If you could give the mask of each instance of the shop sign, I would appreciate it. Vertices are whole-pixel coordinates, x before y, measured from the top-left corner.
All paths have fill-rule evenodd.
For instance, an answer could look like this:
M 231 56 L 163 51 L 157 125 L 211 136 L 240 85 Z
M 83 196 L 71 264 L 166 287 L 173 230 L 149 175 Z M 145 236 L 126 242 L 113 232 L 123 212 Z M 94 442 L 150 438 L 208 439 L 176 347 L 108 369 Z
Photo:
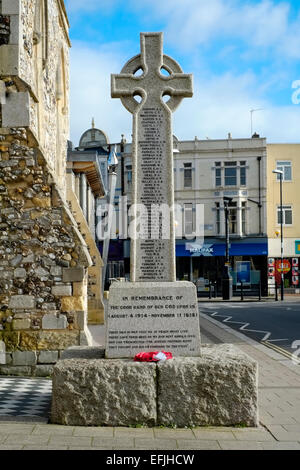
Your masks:
M 213 245 L 201 245 L 194 243 L 187 243 L 186 246 L 186 250 L 190 252 L 192 254 L 196 254 L 209 257 L 214 255 L 214 252 Z
M 276 268 L 277 272 L 286 274 L 287 273 L 291 270 L 291 266 L 290 262 L 286 259 L 284 259 L 282 264 L 281 261 L 282 260 L 277 260 L 276 264 Z M 282 265 L 283 263 L 283 267 Z

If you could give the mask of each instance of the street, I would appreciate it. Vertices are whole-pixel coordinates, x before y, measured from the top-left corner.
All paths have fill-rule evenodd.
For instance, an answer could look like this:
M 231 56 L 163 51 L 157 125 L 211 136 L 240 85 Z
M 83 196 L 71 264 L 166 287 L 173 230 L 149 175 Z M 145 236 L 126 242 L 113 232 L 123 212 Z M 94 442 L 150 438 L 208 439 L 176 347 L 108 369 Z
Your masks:
M 295 353 L 295 349 L 300 347 L 300 302 L 268 302 L 264 303 L 258 302 L 247 303 L 237 302 L 229 304 L 225 303 L 219 303 L 199 302 L 199 311 L 217 320 L 224 323 L 233 329 L 237 330 L 258 342 L 267 342 L 268 345 L 273 345 L 276 349 L 281 348 L 289 353 Z M 292 347 L 295 341 L 299 341 L 299 344 Z

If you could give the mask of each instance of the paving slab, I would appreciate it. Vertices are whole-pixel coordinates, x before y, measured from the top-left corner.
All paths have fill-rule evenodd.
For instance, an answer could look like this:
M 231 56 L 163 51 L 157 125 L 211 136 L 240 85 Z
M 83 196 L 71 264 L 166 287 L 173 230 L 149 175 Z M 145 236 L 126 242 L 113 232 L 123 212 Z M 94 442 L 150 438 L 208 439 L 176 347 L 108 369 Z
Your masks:
M 160 438 L 168 439 L 166 438 L 173 439 L 190 439 L 194 440 L 195 436 L 192 430 L 190 429 L 173 429 L 161 428 L 163 429 L 158 428 L 154 428 L 154 432 L 155 438 L 162 439 Z
M 60 445 L 67 446 L 71 446 L 75 447 L 80 446 L 90 446 L 92 442 L 92 438 L 90 437 L 83 437 L 63 436 L 50 436 L 49 441 L 49 445 L 53 446 L 57 445 L 62 446 Z
M 154 436 L 154 429 L 152 428 L 132 428 L 116 427 L 114 430 L 114 437 L 117 438 L 123 438 L 124 436 L 131 437 L 152 438 L 153 440 Z
M 217 440 L 199 440 L 201 441 L 184 440 L 182 439 L 177 441 L 178 447 L 181 450 L 221 450 L 221 446 Z
M 30 435 L 23 433 L 25 434 L 9 434 L 6 440 L 5 439 L 5 444 L 11 444 L 15 445 L 17 443 L 21 445 L 48 445 L 49 441 L 49 435 Z
M 287 430 L 289 432 L 300 432 L 300 424 L 286 424 L 282 426 L 284 427 L 283 428 Z
M 135 438 L 135 445 L 136 449 L 145 450 L 157 450 L 161 449 L 168 450 L 174 450 L 179 448 L 176 439 L 151 439 Z
M 248 441 L 239 442 L 237 441 L 219 441 L 219 442 L 221 449 L 226 450 L 263 450 L 262 444 L 258 442 Z
M 29 445 L 25 445 L 23 448 L 23 450 L 58 450 L 58 451 L 63 450 L 68 450 L 68 447 L 66 446 L 47 446 Z
M 294 442 L 263 442 L 261 444 L 264 450 L 300 450 L 300 443 Z
M 275 438 L 276 440 L 281 441 L 291 441 L 300 442 L 300 431 L 287 431 L 283 426 L 279 425 L 268 425 L 269 430 Z
M 23 448 L 23 446 L 21 445 L 0 445 L 0 451 L 3 450 L 3 451 L 16 450 L 22 450 Z
M 228 430 L 229 431 L 219 431 L 215 430 L 215 431 L 203 429 L 194 429 L 193 432 L 197 440 L 207 440 L 211 439 L 212 440 L 234 440 L 235 436 L 233 432 Z
M 92 447 L 103 447 L 112 449 L 115 448 L 119 448 L 117 449 L 122 450 L 126 447 L 134 447 L 134 438 L 130 438 L 126 437 L 122 438 L 102 438 L 94 437 L 92 441 Z
M 77 437 L 85 436 L 90 437 L 100 437 L 113 438 L 114 436 L 114 428 L 112 427 L 75 427 L 73 435 Z
M 70 427 L 53 425 L 37 425 L 32 432 L 32 435 L 49 435 L 54 436 L 59 435 L 68 436 L 72 436 L 74 432 L 74 427 Z

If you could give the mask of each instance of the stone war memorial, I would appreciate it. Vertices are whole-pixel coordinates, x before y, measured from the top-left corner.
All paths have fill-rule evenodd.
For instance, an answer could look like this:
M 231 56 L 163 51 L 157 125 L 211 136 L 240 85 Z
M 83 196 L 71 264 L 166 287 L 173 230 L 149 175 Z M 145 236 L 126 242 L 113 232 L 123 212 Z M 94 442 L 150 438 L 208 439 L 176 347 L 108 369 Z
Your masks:
M 141 33 L 141 53 L 127 62 L 120 74 L 111 76 L 111 98 L 120 98 L 124 106 L 133 116 L 133 229 L 131 235 L 131 282 L 115 282 L 111 285 L 106 320 L 106 348 L 73 347 L 68 349 L 54 368 L 53 383 L 52 423 L 71 425 L 98 425 L 127 426 L 131 425 L 166 426 L 237 425 L 258 426 L 257 393 L 258 372 L 256 362 L 231 345 L 201 346 L 199 316 L 196 289 L 193 283 L 176 281 L 173 165 L 172 114 L 183 99 L 193 95 L 192 76 L 183 73 L 180 66 L 171 58 L 163 54 L 163 33 Z M 134 357 L 138 352 L 162 351 L 172 352 L 172 359 L 155 363 L 135 362 Z M 168 210 L 160 211 L 161 206 Z

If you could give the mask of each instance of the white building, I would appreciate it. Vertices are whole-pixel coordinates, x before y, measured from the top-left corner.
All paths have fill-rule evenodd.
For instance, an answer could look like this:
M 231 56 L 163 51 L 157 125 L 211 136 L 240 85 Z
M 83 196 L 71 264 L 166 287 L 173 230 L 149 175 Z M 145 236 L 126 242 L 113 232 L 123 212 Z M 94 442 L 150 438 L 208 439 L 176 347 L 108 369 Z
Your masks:
M 238 269 L 238 262 L 247 261 L 251 271 L 251 284 L 258 284 L 260 270 L 263 287 L 267 285 L 267 257 L 268 253 L 267 236 L 267 218 L 266 203 L 267 183 L 266 139 L 258 136 L 248 139 L 232 139 L 230 134 L 227 139 L 217 140 L 202 140 L 180 141 L 174 136 L 174 174 L 175 202 L 181 209 L 175 218 L 181 217 L 186 237 L 182 236 L 176 239 L 177 275 L 178 279 L 190 279 L 195 281 L 200 278 L 213 282 L 217 281 L 221 289 L 221 280 L 225 257 L 225 224 L 224 197 L 230 198 L 229 209 L 230 255 L 233 272 Z M 119 163 L 115 202 L 118 225 L 121 202 L 120 196 L 127 196 L 128 207 L 131 203 L 132 165 L 131 160 L 131 145 L 124 142 L 117 144 Z M 117 225 L 117 239 L 111 242 L 111 259 L 116 265 L 123 258 L 125 262 L 125 272 L 129 272 L 130 241 L 118 239 L 121 227 Z M 189 239 L 196 230 L 196 205 L 204 205 L 204 238 L 199 245 L 199 236 Z

